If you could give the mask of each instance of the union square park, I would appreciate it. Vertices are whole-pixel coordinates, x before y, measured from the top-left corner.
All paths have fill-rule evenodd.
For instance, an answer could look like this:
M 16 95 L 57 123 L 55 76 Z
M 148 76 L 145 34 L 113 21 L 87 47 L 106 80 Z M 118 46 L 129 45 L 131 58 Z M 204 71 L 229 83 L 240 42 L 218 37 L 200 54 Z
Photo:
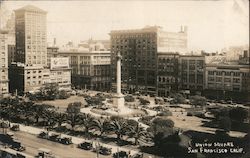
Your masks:
M 60 90 L 57 84 L 47 84 L 39 89 L 37 92 L 19 95 L 17 94 L 1 99 L 0 105 L 1 129 L 1 151 L 2 155 L 12 155 L 12 157 L 64 157 L 68 158 L 93 157 L 136 158 L 158 158 L 162 157 L 167 158 L 205 158 L 220 157 L 231 158 L 240 157 L 245 158 L 249 157 L 249 137 L 249 105 L 237 103 L 230 101 L 211 100 L 197 94 L 189 97 L 182 93 L 174 93 L 167 97 L 159 97 L 142 94 L 138 92 L 131 94 L 121 91 L 121 57 L 118 53 L 117 57 L 116 88 L 114 92 L 105 92 L 73 89 L 69 91 Z

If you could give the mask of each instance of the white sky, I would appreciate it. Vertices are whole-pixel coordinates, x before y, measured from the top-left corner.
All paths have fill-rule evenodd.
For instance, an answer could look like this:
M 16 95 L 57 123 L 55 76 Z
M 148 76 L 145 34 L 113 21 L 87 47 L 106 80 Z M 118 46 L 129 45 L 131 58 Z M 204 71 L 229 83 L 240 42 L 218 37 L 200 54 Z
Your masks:
M 65 44 L 70 40 L 77 44 L 80 40 L 85 40 L 91 37 L 95 39 L 110 39 L 108 34 L 111 30 L 118 29 L 124 29 L 141 28 L 147 25 L 157 25 L 162 26 L 165 31 L 172 31 L 176 32 L 180 30 L 180 26 L 184 25 L 188 26 L 188 45 L 189 49 L 202 49 L 208 51 L 215 51 L 231 45 L 244 45 L 249 43 L 249 0 L 231 0 L 209 1 L 184 1 L 186 0 L 166 1 L 161 0 L 153 1 L 148 0 L 140 1 L 119 1 L 103 0 L 101 1 L 5 1 L 1 2 L 1 18 L 4 19 L 4 13 L 24 6 L 28 4 L 36 6 L 48 12 L 47 17 L 47 22 L 48 40 L 52 42 L 52 38 L 56 37 L 59 45 Z

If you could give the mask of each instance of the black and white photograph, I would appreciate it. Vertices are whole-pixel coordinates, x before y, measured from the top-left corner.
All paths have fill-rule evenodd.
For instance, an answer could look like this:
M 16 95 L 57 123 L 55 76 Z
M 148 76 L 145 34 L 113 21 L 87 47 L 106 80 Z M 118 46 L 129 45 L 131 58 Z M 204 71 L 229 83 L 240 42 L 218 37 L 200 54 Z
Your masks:
M 0 158 L 250 158 L 250 63 L 249 40 L 249 0 L 0 0 Z

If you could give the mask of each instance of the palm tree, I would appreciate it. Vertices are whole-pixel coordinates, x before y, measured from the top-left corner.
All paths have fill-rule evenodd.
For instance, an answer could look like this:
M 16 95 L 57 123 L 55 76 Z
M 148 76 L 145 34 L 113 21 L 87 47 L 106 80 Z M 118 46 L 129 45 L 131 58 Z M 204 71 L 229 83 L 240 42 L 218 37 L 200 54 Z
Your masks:
M 45 110 L 42 117 L 44 121 L 46 124 L 48 130 L 50 129 L 54 129 L 52 128 L 54 127 L 56 123 L 56 119 L 55 118 L 56 112 L 53 110 Z
M 141 127 L 139 123 L 136 124 L 138 125 L 131 127 L 131 129 L 128 135 L 129 135 L 130 138 L 134 138 L 135 140 L 135 145 L 138 145 L 140 139 L 141 140 L 142 140 L 146 138 L 147 136 L 148 135 L 146 130 L 142 127 Z
M 92 127 L 100 131 L 100 135 L 98 136 L 101 136 L 106 132 L 108 131 L 110 122 L 108 121 L 110 120 L 104 119 L 95 119 L 94 121 L 93 119 L 92 126 Z
M 126 121 L 122 119 L 117 119 L 113 120 L 110 124 L 110 130 L 114 132 L 117 136 L 117 140 L 121 140 L 123 135 L 124 135 L 128 132 L 128 128 L 129 129 Z
M 54 116 L 56 123 L 57 121 L 57 127 L 61 127 L 62 123 L 66 122 L 67 120 L 67 114 L 61 112 L 57 112 L 56 114 L 55 112 L 55 118 Z
M 85 127 L 84 128 L 84 133 L 88 135 L 86 136 L 90 136 L 87 134 L 89 134 L 89 130 L 92 129 L 90 128 L 94 126 L 92 125 L 93 123 L 94 118 L 89 114 L 84 114 L 79 118 L 81 118 L 80 125 L 81 126 Z
M 80 114 L 71 113 L 67 115 L 67 123 L 71 125 L 72 129 L 73 131 L 75 127 L 77 125 L 78 125 L 81 120 L 80 121 L 81 117 L 80 119 Z

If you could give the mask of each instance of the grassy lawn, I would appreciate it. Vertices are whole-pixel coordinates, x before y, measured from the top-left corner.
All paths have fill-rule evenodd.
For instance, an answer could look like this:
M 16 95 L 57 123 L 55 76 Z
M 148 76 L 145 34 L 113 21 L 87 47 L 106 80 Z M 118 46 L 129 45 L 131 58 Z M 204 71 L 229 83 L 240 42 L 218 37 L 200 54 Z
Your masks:
M 77 102 L 81 102 L 84 106 L 86 103 L 83 97 L 81 96 L 72 96 L 67 99 L 60 99 L 48 101 L 39 101 L 36 103 L 49 104 L 55 106 L 57 108 L 59 107 L 60 109 L 65 110 L 68 106 L 69 103 Z

